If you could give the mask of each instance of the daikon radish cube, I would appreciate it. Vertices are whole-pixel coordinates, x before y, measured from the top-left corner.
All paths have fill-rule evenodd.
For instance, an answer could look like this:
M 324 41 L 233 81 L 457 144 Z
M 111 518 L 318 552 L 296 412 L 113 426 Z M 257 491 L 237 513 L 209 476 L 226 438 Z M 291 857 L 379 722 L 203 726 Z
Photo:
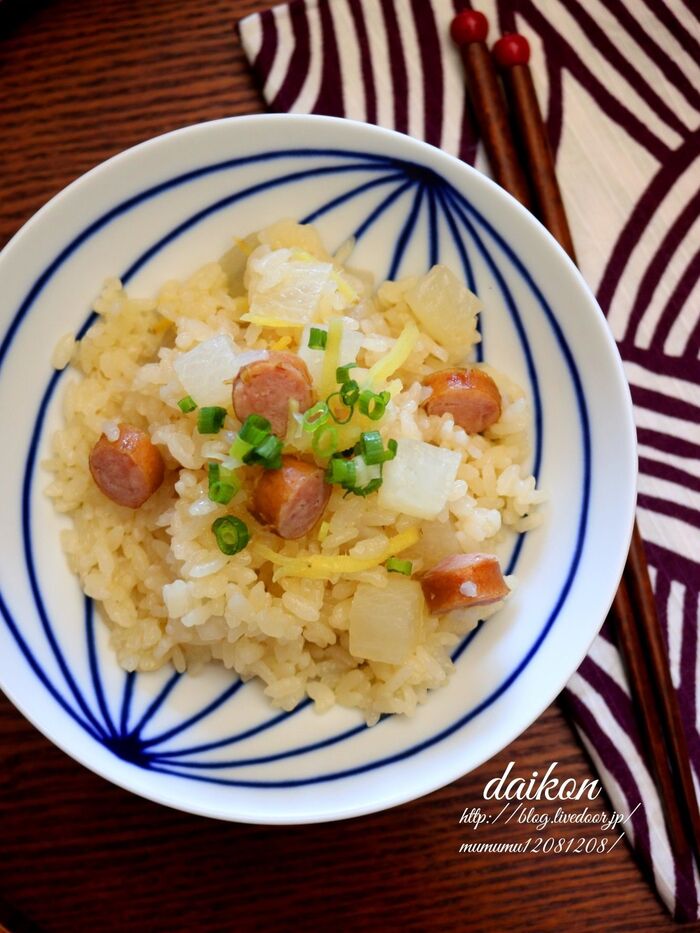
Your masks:
M 226 384 L 225 380 L 231 380 L 237 370 L 237 351 L 233 340 L 227 335 L 220 335 L 203 342 L 188 352 L 184 353 L 175 360 L 174 369 L 186 394 L 192 397 L 198 406 L 227 406 L 231 401 L 231 383 Z
M 306 323 L 322 319 L 321 306 L 322 300 L 336 295 L 337 289 L 332 279 L 333 263 L 317 261 L 310 254 L 296 255 L 293 250 L 285 249 L 271 250 L 264 244 L 256 250 L 249 259 L 246 276 L 248 286 L 249 310 L 240 320 L 264 326 L 297 326 L 301 329 Z M 328 301 L 323 301 L 324 308 Z
M 481 308 L 481 302 L 454 274 L 446 265 L 435 265 L 408 290 L 404 298 L 426 333 L 449 351 L 452 357 L 464 355 L 478 339 L 476 324 L 477 315 Z
M 179 356 L 174 363 L 174 369 L 186 394 L 192 397 L 198 406 L 217 406 L 227 407 L 231 404 L 232 381 L 242 367 L 260 359 L 266 359 L 269 354 L 264 350 L 239 350 L 229 335 L 219 335 L 203 342 L 191 350 Z
M 434 519 L 446 505 L 461 461 L 461 454 L 417 440 L 404 438 L 399 440 L 396 457 L 384 465 L 383 483 L 378 492 L 378 508 L 397 511 L 408 515 L 426 519 Z
M 353 656 L 369 660 L 393 664 L 402 664 L 415 648 L 420 638 L 425 604 L 421 586 L 417 581 L 391 573 L 386 587 L 381 589 L 366 583 L 359 584 L 352 601 L 349 619 L 349 650 Z

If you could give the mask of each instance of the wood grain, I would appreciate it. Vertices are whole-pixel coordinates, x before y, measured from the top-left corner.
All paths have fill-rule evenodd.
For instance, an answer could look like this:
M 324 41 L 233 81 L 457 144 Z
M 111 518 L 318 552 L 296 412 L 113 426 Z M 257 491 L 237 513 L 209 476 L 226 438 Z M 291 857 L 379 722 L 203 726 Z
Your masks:
M 382 814 L 324 826 L 275 828 L 219 823 L 176 812 L 135 797 L 93 775 L 52 746 L 0 696 L 0 923 L 14 933 L 37 928 L 49 933 L 109 931 L 322 930 L 332 928 L 430 930 L 662 930 L 674 927 L 647 885 L 623 842 L 607 855 L 459 854 L 459 844 L 476 838 L 473 830 L 458 823 L 464 808 L 482 805 L 482 787 L 513 759 L 521 777 L 556 760 L 562 773 L 580 780 L 592 776 L 590 765 L 557 707 L 552 707 L 511 747 L 472 774 L 423 799 Z M 261 110 L 261 102 L 251 80 L 234 29 L 234 20 L 266 4 L 247 0 L 53 0 L 30 12 L 0 44 L 0 124 L 4 131 L 0 153 L 0 243 L 4 243 L 49 197 L 96 163 L 137 142 L 188 123 Z M 527 824 L 491 829 L 487 841 L 523 841 L 536 833 Z M 596 835 L 563 827 L 563 838 Z M 601 798 L 588 806 L 599 811 L 609 805 Z

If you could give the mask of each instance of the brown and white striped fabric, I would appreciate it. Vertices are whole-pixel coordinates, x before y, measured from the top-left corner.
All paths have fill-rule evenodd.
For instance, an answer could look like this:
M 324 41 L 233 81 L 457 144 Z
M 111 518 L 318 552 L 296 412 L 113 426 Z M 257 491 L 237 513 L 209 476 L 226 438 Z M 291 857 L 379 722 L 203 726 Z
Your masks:
M 639 524 L 646 543 L 660 615 L 666 631 L 672 679 L 679 692 L 697 786 L 700 769 L 700 329 L 700 24 L 693 0 L 485 0 L 479 4 L 497 34 L 517 30 L 531 41 L 534 79 L 549 130 L 582 272 L 597 296 L 620 348 L 632 389 L 640 447 Z M 468 5 L 458 0 L 296 0 L 240 22 L 243 45 L 271 110 L 339 115 L 379 124 L 421 138 L 488 172 L 467 107 L 461 62 L 448 37 L 453 14 Z M 700 885 L 695 867 L 672 859 L 656 790 L 644 760 L 625 674 L 610 634 L 605 628 L 565 692 L 565 702 L 616 809 L 629 812 L 641 801 L 629 825 L 629 839 L 665 903 L 678 918 L 698 918 Z

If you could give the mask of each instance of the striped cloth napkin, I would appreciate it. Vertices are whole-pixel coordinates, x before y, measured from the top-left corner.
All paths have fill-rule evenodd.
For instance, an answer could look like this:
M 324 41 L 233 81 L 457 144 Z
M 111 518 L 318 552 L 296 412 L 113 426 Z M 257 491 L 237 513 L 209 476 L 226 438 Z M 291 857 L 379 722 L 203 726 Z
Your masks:
M 516 30 L 526 35 L 531 44 L 534 81 L 546 118 L 582 272 L 600 302 L 623 357 L 635 405 L 640 461 L 638 520 L 646 545 L 660 616 L 666 632 L 672 676 L 679 693 L 696 779 L 700 771 L 700 645 L 698 639 L 700 572 L 700 218 L 699 166 L 700 158 L 700 23 L 682 0 L 485 0 L 478 5 L 492 23 L 493 35 Z M 271 110 L 338 115 L 379 124 L 424 139 L 489 173 L 465 101 L 463 69 L 447 32 L 454 13 L 466 5 L 458 0 L 298 0 L 246 18 L 238 25 L 245 51 Z M 631 843 L 670 911 L 679 919 L 697 918 L 700 890 L 697 870 L 672 858 L 657 793 L 641 752 L 626 676 L 610 632 L 604 629 L 563 695 L 566 706 L 617 810 L 628 813 L 642 801 L 628 826 Z

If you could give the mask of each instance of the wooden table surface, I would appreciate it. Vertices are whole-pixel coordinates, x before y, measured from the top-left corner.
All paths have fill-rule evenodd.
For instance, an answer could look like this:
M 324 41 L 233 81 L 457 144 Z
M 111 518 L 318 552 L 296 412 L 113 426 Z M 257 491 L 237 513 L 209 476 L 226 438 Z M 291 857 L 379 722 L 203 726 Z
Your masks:
M 279 828 L 220 823 L 179 813 L 130 795 L 88 772 L 49 743 L 0 695 L 0 930 L 101 931 L 317 930 L 333 928 L 443 930 L 659 930 L 673 927 L 623 842 L 608 854 L 459 854 L 460 843 L 475 839 L 473 828 L 458 824 L 463 809 L 483 805 L 483 785 L 513 760 L 521 777 L 556 760 L 562 773 L 580 780 L 594 773 L 556 704 L 501 755 L 465 778 L 421 800 L 381 814 L 329 825 Z M 56 0 L 33 6 L 24 0 L 25 11 L 0 40 L 0 191 L 0 246 L 53 194 L 96 163 L 151 136 L 195 122 L 261 110 L 261 100 L 251 80 L 234 28 L 236 19 L 268 4 L 247 0 Z M 530 825 L 520 824 L 489 834 L 488 841 L 523 841 L 534 833 Z M 583 834 L 567 828 L 559 834 L 567 840 Z M 599 810 L 609 805 L 601 798 L 589 806 Z

